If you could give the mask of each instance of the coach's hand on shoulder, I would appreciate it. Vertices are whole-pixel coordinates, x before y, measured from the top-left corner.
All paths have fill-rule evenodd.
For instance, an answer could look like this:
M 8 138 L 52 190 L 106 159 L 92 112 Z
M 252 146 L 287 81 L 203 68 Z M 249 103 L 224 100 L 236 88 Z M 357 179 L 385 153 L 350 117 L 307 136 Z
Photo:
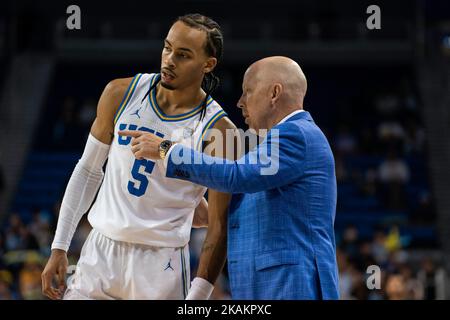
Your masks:
M 50 257 L 43 271 L 41 276 L 42 284 L 42 290 L 43 294 L 50 298 L 54 300 L 58 299 L 62 299 L 66 286 L 65 282 L 65 278 L 67 270 L 68 264 L 67 253 L 63 250 L 57 249 L 53 249 Z M 58 288 L 54 288 L 52 282 L 56 275 L 56 283 L 58 284 Z
M 143 131 L 129 130 L 118 131 L 118 135 L 124 136 L 128 136 L 133 138 L 131 142 L 131 150 L 135 156 L 139 160 L 144 159 L 158 160 L 160 159 L 159 146 L 164 139 L 153 134 L 148 132 Z

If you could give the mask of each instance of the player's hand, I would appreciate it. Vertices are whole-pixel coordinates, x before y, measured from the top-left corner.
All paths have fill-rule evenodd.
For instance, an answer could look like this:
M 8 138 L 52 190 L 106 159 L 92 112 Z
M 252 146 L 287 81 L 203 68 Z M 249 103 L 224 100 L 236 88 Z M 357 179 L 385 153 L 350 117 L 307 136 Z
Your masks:
M 54 248 L 41 276 L 42 284 L 42 290 L 43 294 L 53 300 L 62 299 L 65 289 L 66 285 L 65 280 L 68 264 L 67 253 L 64 251 L 59 249 L 55 249 Z M 52 281 L 56 277 L 58 288 L 53 287 Z
M 164 139 L 153 134 L 145 131 L 128 130 L 118 131 L 118 135 L 124 136 L 128 136 L 133 138 L 131 142 L 131 150 L 135 156 L 138 160 L 145 159 L 157 160 L 161 159 L 159 152 L 159 145 Z

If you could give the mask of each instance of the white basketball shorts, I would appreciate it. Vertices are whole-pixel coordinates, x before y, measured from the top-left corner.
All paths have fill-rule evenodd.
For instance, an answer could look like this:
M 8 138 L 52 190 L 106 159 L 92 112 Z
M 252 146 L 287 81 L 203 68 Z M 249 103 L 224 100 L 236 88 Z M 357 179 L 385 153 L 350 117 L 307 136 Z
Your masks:
M 155 247 L 112 240 L 93 229 L 84 244 L 74 274 L 68 278 L 66 291 L 64 296 L 64 300 L 79 299 L 149 299 L 153 300 L 164 299 L 180 300 L 185 298 L 190 284 L 189 250 L 187 245 L 182 248 L 169 248 Z

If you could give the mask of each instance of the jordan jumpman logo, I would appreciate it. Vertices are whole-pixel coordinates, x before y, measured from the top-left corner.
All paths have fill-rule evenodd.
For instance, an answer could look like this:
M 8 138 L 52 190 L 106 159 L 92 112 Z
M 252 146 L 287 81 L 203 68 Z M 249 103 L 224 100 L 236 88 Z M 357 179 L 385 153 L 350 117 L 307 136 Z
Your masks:
M 164 271 L 170 268 L 170 269 L 174 270 L 171 265 L 171 259 L 170 259 L 165 269 L 164 270 Z
M 130 115 L 136 115 L 140 120 L 140 116 L 139 113 L 142 107 L 138 109 L 133 113 Z

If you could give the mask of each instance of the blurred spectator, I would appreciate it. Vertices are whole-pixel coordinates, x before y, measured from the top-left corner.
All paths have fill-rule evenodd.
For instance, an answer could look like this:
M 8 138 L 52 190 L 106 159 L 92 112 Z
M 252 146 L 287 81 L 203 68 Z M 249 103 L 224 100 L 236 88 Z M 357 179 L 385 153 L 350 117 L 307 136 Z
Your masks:
M 357 269 L 361 271 L 361 272 L 365 272 L 368 266 L 377 264 L 373 256 L 372 251 L 372 243 L 369 241 L 363 241 L 359 246 L 359 250 L 358 254 L 355 258 L 355 263 L 357 267 Z
M 396 251 L 402 248 L 402 245 L 400 236 L 400 232 L 398 226 L 394 225 L 395 226 L 392 226 L 386 238 L 385 243 L 385 248 L 390 252 Z
M 410 266 L 409 266 L 405 264 L 400 268 L 400 273 L 404 280 L 405 284 L 405 288 L 407 292 L 408 299 L 417 300 L 422 300 L 424 296 L 424 290 L 422 283 L 417 279 L 413 277 L 413 272 Z
M 396 274 L 391 274 L 388 278 L 386 284 L 386 295 L 388 300 L 404 300 L 408 299 L 408 292 L 406 288 L 405 281 L 402 275 Z
M 46 212 L 38 209 L 33 212 L 33 219 L 28 228 L 29 228 L 30 232 L 34 237 L 37 241 L 40 249 L 43 254 L 50 254 L 50 246 L 52 239 L 52 233 L 50 227 L 51 216 Z
M 383 230 L 376 230 L 374 236 L 373 241 L 371 246 L 371 250 L 374 258 L 376 262 L 380 267 L 384 266 L 387 262 L 388 258 L 388 251 L 386 247 L 386 236 Z
M 30 249 L 39 249 L 39 245 L 34 237 L 30 232 L 23 224 L 21 219 L 19 215 L 15 213 L 10 215 L 9 223 L 9 227 L 6 232 L 5 241 L 5 246 L 7 251 L 19 250 Z
M 369 296 L 369 291 L 366 282 L 366 280 L 362 273 L 356 273 L 357 277 L 354 285 L 352 291 L 352 297 L 356 300 L 367 300 Z
M 351 275 L 349 271 L 350 267 L 349 264 L 348 257 L 345 252 L 338 248 L 337 251 L 337 259 L 339 275 L 339 291 L 340 299 L 345 300 L 351 299 L 351 294 L 353 283 Z
M 9 218 L 9 226 L 6 232 L 5 241 L 5 246 L 7 250 L 14 250 L 20 248 L 20 235 L 22 226 L 22 222 L 20 216 L 16 213 L 12 213 Z
M 344 230 L 340 246 L 344 252 L 348 255 L 351 260 L 355 259 L 358 255 L 359 254 L 358 237 L 358 229 L 354 226 L 350 225 Z
M 13 295 L 11 290 L 11 286 L 13 282 L 13 277 L 11 273 L 7 270 L 0 270 L 0 300 L 11 300 L 13 299 Z
M 408 165 L 404 160 L 400 159 L 395 151 L 391 150 L 388 154 L 387 159 L 381 163 L 378 169 L 378 178 L 383 187 L 383 192 L 381 195 L 387 208 L 395 210 L 402 209 L 406 206 L 405 193 L 405 184 L 410 180 L 410 171 Z
M 378 128 L 378 132 L 379 144 L 382 150 L 403 150 L 406 137 L 405 131 L 402 126 L 400 122 L 393 120 L 387 120 L 379 124 Z
M 395 151 L 390 151 L 387 156 L 386 160 L 383 161 L 378 169 L 378 177 L 382 183 L 399 183 L 403 184 L 409 182 L 410 174 L 408 164 L 404 160 L 400 159 Z
M 388 264 L 385 268 L 387 272 L 392 273 L 399 273 L 401 269 L 404 265 L 408 263 L 409 257 L 408 253 L 404 250 L 395 250 L 397 251 L 393 251 L 389 252 L 388 260 Z
M 362 280 L 362 274 L 356 270 L 355 266 L 351 262 L 347 254 L 339 248 L 337 250 L 337 259 L 339 274 L 339 284 L 340 300 L 355 300 L 354 290 Z
M 400 123 L 396 121 L 386 121 L 381 123 L 380 122 L 378 129 L 378 135 L 380 140 L 388 140 L 393 139 L 402 141 L 404 140 L 406 135 L 405 131 Z
M 447 276 L 445 270 L 441 267 L 436 267 L 432 259 L 428 257 L 422 260 L 422 269 L 418 273 L 418 277 L 424 288 L 424 300 L 444 300 L 446 297 L 446 286 L 448 282 Z
M 35 252 L 30 252 L 27 256 L 22 269 L 19 275 L 19 285 L 21 296 L 26 300 L 39 300 L 44 298 L 41 292 L 41 274 L 43 270 L 42 263 L 42 258 Z

